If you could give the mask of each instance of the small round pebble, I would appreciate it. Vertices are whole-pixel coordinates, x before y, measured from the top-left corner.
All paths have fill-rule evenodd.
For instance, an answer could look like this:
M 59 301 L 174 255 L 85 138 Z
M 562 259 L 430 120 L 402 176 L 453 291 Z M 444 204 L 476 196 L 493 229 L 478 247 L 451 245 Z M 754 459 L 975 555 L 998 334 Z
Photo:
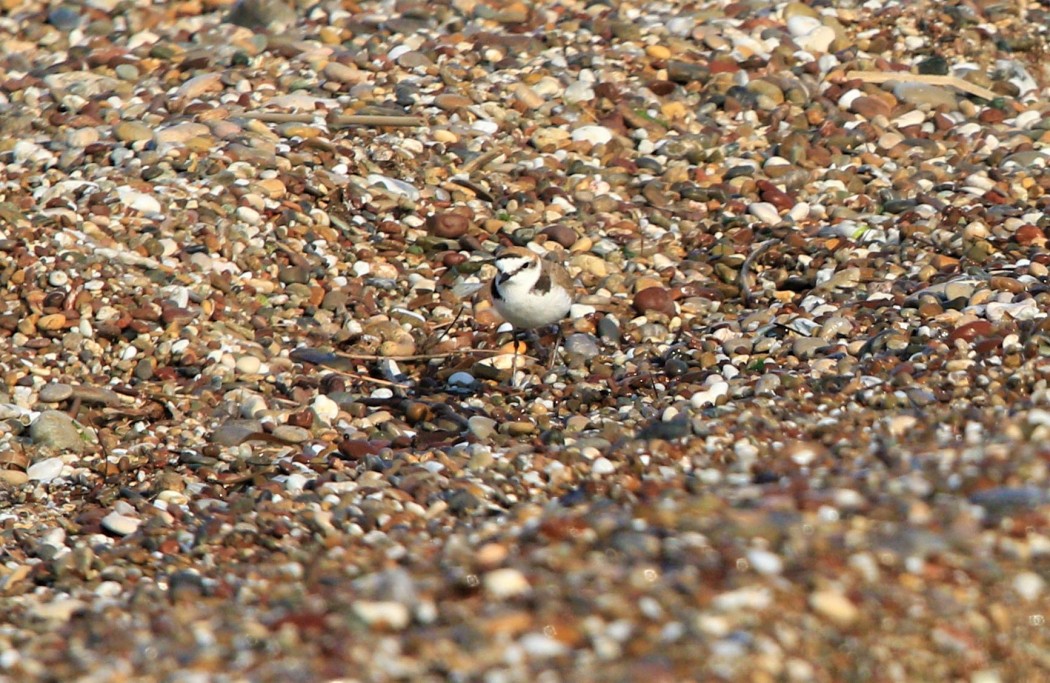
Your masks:
M 111 512 L 102 518 L 101 522 L 102 528 L 111 533 L 118 536 L 127 536 L 136 532 L 141 524 L 141 520 L 116 512 Z

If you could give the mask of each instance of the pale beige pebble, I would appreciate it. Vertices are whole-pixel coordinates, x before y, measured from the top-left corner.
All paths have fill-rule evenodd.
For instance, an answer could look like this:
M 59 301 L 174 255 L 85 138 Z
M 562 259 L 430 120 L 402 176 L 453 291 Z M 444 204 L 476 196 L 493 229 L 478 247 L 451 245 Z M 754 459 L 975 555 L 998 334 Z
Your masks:
M 378 278 L 382 278 L 394 280 L 402 276 L 394 264 L 386 262 L 373 263 L 372 273 Z
M 35 603 L 28 612 L 33 617 L 54 624 L 69 621 L 75 613 L 85 608 L 86 604 L 81 600 L 73 598 L 58 598 L 47 602 Z
M 546 100 L 530 87 L 523 83 L 516 83 L 513 89 L 513 97 L 520 102 L 526 107 L 530 109 L 536 109 L 545 104 Z
M 277 439 L 290 443 L 302 443 L 310 439 L 311 435 L 310 431 L 304 428 L 291 425 L 280 425 L 275 427 L 272 434 Z
M 262 360 L 252 355 L 245 355 L 237 358 L 235 367 L 238 373 L 242 374 L 251 375 L 258 374 L 262 366 Z
M 820 590 L 811 594 L 809 600 L 810 607 L 820 615 L 841 626 L 847 626 L 855 622 L 860 617 L 860 611 L 852 601 L 840 592 L 833 590 Z
M 114 137 L 121 142 L 138 142 L 151 140 L 154 136 L 154 132 L 151 127 L 137 121 L 122 121 L 114 126 L 113 131 Z
M 414 340 L 409 334 L 395 339 L 382 342 L 378 350 L 379 355 L 386 357 L 410 356 L 416 352 L 416 345 Z
M 239 219 L 248 225 L 257 226 L 261 224 L 263 219 L 259 211 L 249 206 L 241 206 L 236 209 L 235 214 Z
M 101 523 L 102 528 L 114 534 L 121 536 L 126 536 L 135 532 L 141 524 L 141 520 L 113 511 L 102 518 Z
M 1045 592 L 1046 586 L 1046 581 L 1039 575 L 1033 572 L 1021 572 L 1013 580 L 1012 585 L 1016 593 L 1022 597 L 1026 602 L 1035 602 Z
M 280 199 L 287 193 L 287 187 L 279 178 L 268 178 L 258 181 L 256 185 L 267 198 L 275 200 Z
M 434 105 L 446 111 L 454 111 L 468 107 L 475 103 L 470 97 L 454 93 L 443 93 L 438 95 L 434 99 Z
M 208 123 L 212 135 L 220 139 L 229 139 L 240 135 L 243 131 L 243 127 L 235 122 L 227 120 L 219 120 Z
M 570 262 L 571 266 L 585 273 L 599 277 L 605 277 L 609 274 L 608 263 L 603 259 L 593 254 L 586 253 L 573 256 Z
M 904 141 L 904 137 L 898 133 L 893 131 L 889 131 L 880 136 L 877 142 L 878 146 L 882 149 L 891 149 L 895 147 L 899 144 Z
M 835 31 L 831 27 L 825 26 L 819 26 L 807 34 L 797 37 L 796 42 L 801 49 L 815 53 L 823 53 L 827 52 L 830 46 L 835 39 Z
M 914 428 L 918 422 L 916 417 L 908 415 L 901 415 L 888 419 L 885 424 L 887 429 L 891 436 L 898 437 L 902 436 Z
M 574 253 L 582 253 L 589 252 L 595 242 L 589 237 L 585 235 L 578 238 L 576 242 L 570 247 L 570 251 Z
M 537 129 L 530 137 L 529 141 L 532 146 L 541 151 L 551 151 L 563 145 L 569 141 L 571 137 L 571 133 L 563 128 L 545 126 Z
M 169 143 L 177 144 L 184 143 L 192 138 L 200 136 L 207 136 L 211 133 L 211 129 L 207 126 L 203 124 L 194 122 L 184 122 L 160 130 L 156 132 L 155 137 L 158 144 Z
M 792 2 L 784 6 L 783 12 L 784 18 L 790 18 L 796 16 L 802 16 L 814 18 L 819 18 L 819 15 L 815 9 L 803 3 L 797 2 Z
M 497 566 L 506 560 L 509 553 L 507 546 L 501 543 L 491 542 L 480 547 L 476 552 L 475 559 L 479 566 L 488 568 Z M 472 416 L 468 421 L 474 421 L 476 417 L 482 420 L 486 420 L 491 423 L 491 427 L 495 427 L 495 421 L 490 418 L 486 418 L 483 416 Z
M 458 142 L 460 138 L 453 132 L 447 129 L 439 128 L 431 129 L 431 135 L 436 142 L 440 142 L 450 144 Z
M 318 34 L 321 42 L 327 45 L 336 45 L 342 42 L 343 38 L 342 32 L 339 28 L 330 26 L 325 26 L 320 29 Z
M 241 400 L 240 412 L 241 416 L 246 419 L 250 419 L 257 418 L 264 414 L 269 408 L 263 397 L 257 394 L 249 394 Z
M 100 134 L 97 128 L 89 127 L 70 129 L 66 134 L 66 144 L 72 148 L 82 148 L 99 141 Z
M 511 436 L 522 436 L 535 433 L 537 428 L 534 423 L 522 420 L 503 423 L 500 427 L 500 431 Z
M 42 331 L 54 331 L 62 329 L 66 324 L 67 319 L 65 315 L 60 313 L 55 313 L 42 316 L 37 320 L 36 327 Z
M 524 574 L 515 568 L 503 568 L 490 571 L 485 574 L 482 581 L 485 592 L 489 598 L 497 600 L 504 600 L 525 594 L 532 589 Z
M 323 394 L 319 394 L 314 400 L 311 406 L 315 414 L 322 422 L 329 423 L 336 419 L 339 413 L 339 407 L 337 403 Z
M 260 278 L 248 278 L 245 283 L 257 292 L 261 294 L 271 294 L 276 291 L 277 285 L 274 281 Z
M 26 483 L 29 479 L 28 474 L 20 470 L 4 469 L 0 471 L 0 486 L 18 486 Z
M 206 93 L 221 91 L 223 87 L 221 80 L 221 73 L 205 73 L 191 78 L 181 85 L 176 92 L 175 98 L 179 100 L 192 100 Z
M 403 630 L 409 625 L 411 616 L 407 607 L 401 603 L 392 601 L 376 601 L 358 600 L 353 603 L 352 609 L 356 617 L 369 626 L 382 627 L 398 630 Z
M 670 59 L 672 55 L 671 51 L 668 47 L 661 45 L 650 45 L 645 48 L 646 53 L 651 59 L 664 60 Z
M 345 84 L 357 84 L 367 80 L 368 74 L 360 70 L 356 67 L 332 61 L 326 64 L 322 70 L 322 74 L 327 78 Z

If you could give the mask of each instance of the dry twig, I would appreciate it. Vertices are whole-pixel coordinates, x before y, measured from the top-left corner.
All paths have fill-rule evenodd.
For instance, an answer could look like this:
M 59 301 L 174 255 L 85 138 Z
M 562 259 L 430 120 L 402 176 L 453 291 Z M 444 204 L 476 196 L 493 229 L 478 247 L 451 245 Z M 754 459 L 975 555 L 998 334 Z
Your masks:
M 989 89 L 972 83 L 955 76 L 916 74 L 904 72 L 856 71 L 849 71 L 846 75 L 847 79 L 879 84 L 891 81 L 897 81 L 913 83 L 920 83 L 934 85 L 947 85 L 987 100 L 992 100 L 1002 96 Z
M 426 121 L 422 117 L 390 115 L 329 115 L 326 119 L 329 126 L 336 127 L 350 127 L 354 126 L 377 127 L 420 127 L 426 125 Z M 268 123 L 312 123 L 318 118 L 316 114 L 304 113 L 262 112 L 244 112 L 236 115 L 246 118 L 254 119 Z

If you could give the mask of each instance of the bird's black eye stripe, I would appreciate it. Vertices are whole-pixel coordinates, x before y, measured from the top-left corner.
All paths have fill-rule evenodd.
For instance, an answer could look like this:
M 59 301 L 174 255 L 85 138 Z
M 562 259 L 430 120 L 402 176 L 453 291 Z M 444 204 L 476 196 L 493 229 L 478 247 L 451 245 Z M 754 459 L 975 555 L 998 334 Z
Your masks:
M 530 261 L 526 260 L 523 264 L 516 269 L 510 272 L 504 273 L 500 280 L 502 283 L 514 276 L 521 272 L 530 266 Z M 521 258 L 519 257 L 512 257 L 515 258 Z

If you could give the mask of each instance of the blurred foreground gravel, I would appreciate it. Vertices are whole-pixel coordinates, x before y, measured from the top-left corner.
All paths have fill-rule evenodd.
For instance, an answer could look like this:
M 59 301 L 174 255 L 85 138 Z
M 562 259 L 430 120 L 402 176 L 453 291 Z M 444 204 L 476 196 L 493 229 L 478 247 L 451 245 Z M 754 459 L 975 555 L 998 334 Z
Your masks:
M 1050 389 L 1050 252 L 1050 5 L 1044 2 L 502 2 L 229 2 L 0 1 L 0 681 L 755 681 L 1039 681 L 1050 673 Z M 533 360 L 512 379 L 510 338 L 487 299 L 488 255 L 513 242 L 564 260 L 581 287 L 554 371 Z M 555 337 L 545 330 L 526 352 L 543 360 Z

